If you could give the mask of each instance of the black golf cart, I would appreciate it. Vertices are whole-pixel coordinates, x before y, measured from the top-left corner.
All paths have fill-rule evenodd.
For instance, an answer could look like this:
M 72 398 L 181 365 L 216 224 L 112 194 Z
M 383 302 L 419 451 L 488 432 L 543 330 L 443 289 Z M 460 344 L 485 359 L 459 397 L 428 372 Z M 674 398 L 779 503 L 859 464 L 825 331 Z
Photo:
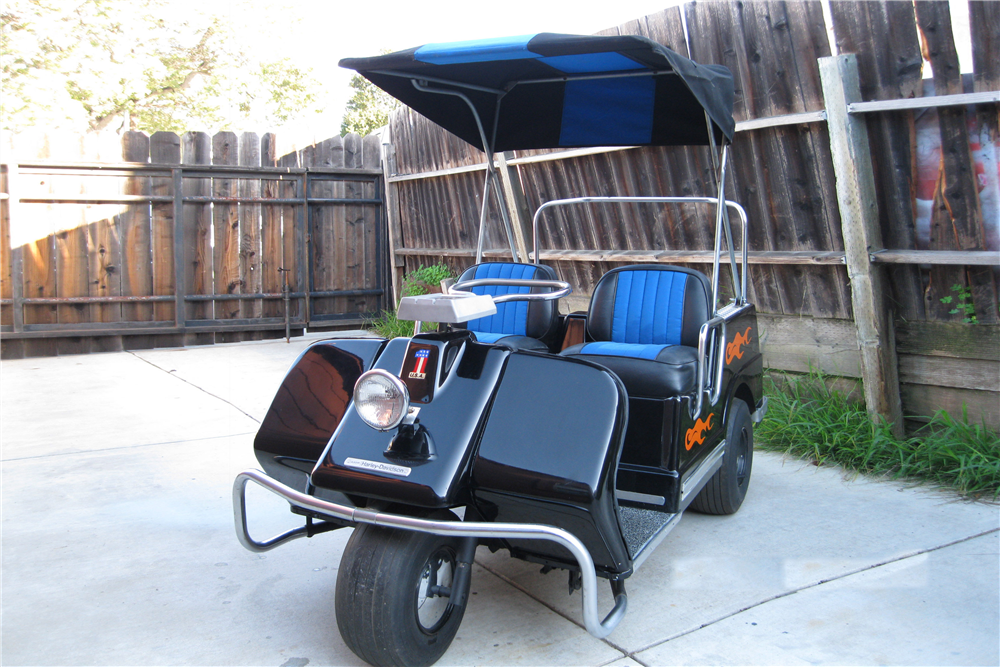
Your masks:
M 251 551 L 265 551 L 293 539 L 347 527 L 355 528 L 341 559 L 335 598 L 337 622 L 344 641 L 359 657 L 375 665 L 433 664 L 448 649 L 465 612 L 475 551 L 479 545 L 569 573 L 570 589 L 580 588 L 585 629 L 598 638 L 610 634 L 627 610 L 626 582 L 689 508 L 716 515 L 737 512 L 750 484 L 754 424 L 765 412 L 755 309 L 746 299 L 746 217 L 740 205 L 724 199 L 728 142 L 733 138 L 733 79 L 723 66 L 701 66 L 646 38 L 543 34 L 527 37 L 431 45 L 377 57 L 341 61 L 424 115 L 487 152 L 596 146 L 707 145 L 713 158 L 716 197 L 591 197 L 546 202 L 535 212 L 533 258 L 520 258 L 511 242 L 512 262 L 481 262 L 488 197 L 483 198 L 477 262 L 443 293 L 402 299 L 399 318 L 440 323 L 440 331 L 404 338 L 323 340 L 306 349 L 284 379 L 255 439 L 255 453 L 264 471 L 247 470 L 234 481 L 237 537 Z M 652 263 L 615 268 L 598 281 L 586 314 L 560 315 L 557 302 L 571 287 L 538 261 L 538 227 L 553 207 L 594 203 L 703 204 L 716 238 L 712 278 L 687 268 Z M 264 542 L 252 538 L 247 527 L 245 491 L 251 481 L 284 498 L 305 524 Z M 598 577 L 609 581 L 616 603 L 603 620 L 597 610 Z M 735 299 L 720 305 L 719 278 L 724 245 Z M 492 161 L 488 158 L 485 191 L 504 197 Z M 729 212 L 740 218 L 742 265 L 737 262 Z M 501 222 L 512 239 L 503 201 Z

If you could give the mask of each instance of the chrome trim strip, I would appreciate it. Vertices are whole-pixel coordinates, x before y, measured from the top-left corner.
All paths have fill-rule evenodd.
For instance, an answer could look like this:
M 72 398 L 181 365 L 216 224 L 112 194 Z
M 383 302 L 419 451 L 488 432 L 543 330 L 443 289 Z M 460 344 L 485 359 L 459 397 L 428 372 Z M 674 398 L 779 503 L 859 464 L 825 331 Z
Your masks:
M 682 507 L 694 490 L 700 487 L 702 482 L 713 474 L 721 467 L 722 459 L 725 453 L 726 445 L 726 441 L 724 438 L 712 452 L 707 455 L 697 467 L 695 470 L 690 472 L 682 482 L 681 499 Z
M 665 505 L 666 499 L 662 496 L 622 490 L 616 488 L 616 497 L 620 500 L 658 505 Z
M 281 497 L 294 506 L 353 523 L 365 523 L 432 534 L 465 537 L 512 539 L 540 539 L 556 542 L 571 552 L 580 568 L 582 585 L 582 610 L 586 629 L 594 637 L 603 638 L 612 632 L 624 616 L 627 609 L 627 597 L 623 592 L 616 595 L 614 607 L 603 621 L 599 621 L 597 602 L 597 580 L 593 560 L 583 543 L 572 533 L 553 526 L 533 524 L 434 521 L 339 505 L 301 493 L 271 478 L 259 470 L 246 470 L 235 477 L 233 488 L 234 517 L 237 538 L 244 547 L 253 552 L 267 551 L 293 539 L 306 536 L 305 527 L 289 531 L 264 542 L 255 541 L 248 532 L 246 505 L 246 484 L 252 482 Z
M 633 559 L 633 573 L 638 570 L 648 557 L 673 529 L 679 522 L 684 512 L 680 512 L 673 515 L 670 520 L 661 527 L 646 543 L 639 551 Z

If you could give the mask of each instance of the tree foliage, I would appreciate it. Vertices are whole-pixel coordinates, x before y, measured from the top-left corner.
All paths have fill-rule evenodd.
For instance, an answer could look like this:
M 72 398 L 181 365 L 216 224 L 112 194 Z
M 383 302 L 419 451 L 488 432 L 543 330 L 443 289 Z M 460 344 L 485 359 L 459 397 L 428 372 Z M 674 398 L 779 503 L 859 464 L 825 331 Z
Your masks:
M 268 7 L 245 0 L 228 3 L 178 6 L 168 0 L 7 0 L 0 16 L 0 64 L 2 68 L 2 120 L 4 128 L 17 129 L 32 125 L 98 130 L 107 128 L 176 131 L 240 126 L 265 127 L 278 125 L 315 110 L 317 84 L 309 71 L 295 66 L 287 59 L 263 60 L 231 20 L 242 12 L 264 12 Z
M 355 92 L 346 105 L 341 128 L 341 134 L 354 133 L 365 136 L 388 124 L 390 113 L 400 106 L 400 102 L 382 90 L 360 75 L 354 75 L 351 80 L 350 85 Z

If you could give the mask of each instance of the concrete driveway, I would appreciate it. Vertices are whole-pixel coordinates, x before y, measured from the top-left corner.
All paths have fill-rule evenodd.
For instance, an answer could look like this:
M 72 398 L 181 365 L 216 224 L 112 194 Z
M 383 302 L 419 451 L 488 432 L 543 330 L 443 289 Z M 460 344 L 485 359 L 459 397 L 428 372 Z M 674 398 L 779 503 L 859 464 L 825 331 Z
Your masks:
M 362 665 L 340 640 L 332 597 L 346 530 L 294 542 L 260 556 L 243 550 L 235 539 L 230 498 L 232 478 L 243 468 L 255 467 L 252 438 L 285 371 L 311 340 L 297 340 L 1 362 L 2 374 L 2 665 Z M 479 548 L 468 612 L 457 638 L 440 665 L 795 665 L 799 664 L 1000 665 L 1000 507 L 961 501 L 947 492 L 847 477 L 841 472 L 758 451 L 748 498 L 738 515 L 723 518 L 689 514 L 628 582 L 629 613 L 607 640 L 595 640 L 581 627 L 580 595 L 567 596 L 565 574 L 541 575 L 537 567 Z M 252 530 L 259 538 L 298 524 L 280 500 L 251 487 Z M 611 596 L 602 587 L 601 609 L 610 610 Z

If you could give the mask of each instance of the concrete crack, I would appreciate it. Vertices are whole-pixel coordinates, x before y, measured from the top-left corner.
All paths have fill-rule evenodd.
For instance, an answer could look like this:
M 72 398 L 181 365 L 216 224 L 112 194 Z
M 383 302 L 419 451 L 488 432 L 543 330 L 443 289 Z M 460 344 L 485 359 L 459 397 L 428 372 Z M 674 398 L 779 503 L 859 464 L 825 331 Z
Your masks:
M 176 374 L 138 355 L 131 351 L 126 350 L 127 353 L 174 378 L 179 380 L 212 397 L 229 405 L 243 414 L 260 425 L 261 421 L 251 415 L 234 403 L 220 396 L 216 395 Z
M 677 634 L 627 654 L 631 658 L 635 659 L 634 655 L 693 633 L 753 609 L 783 598 L 839 580 L 881 567 L 940 550 L 982 537 L 1000 531 L 1000 528 L 995 528 L 940 545 L 919 550 L 854 570 L 788 591 L 770 597 L 705 623 L 696 628 Z
M 750 610 L 780 599 L 839 580 L 881 567 L 940 550 L 995 533 L 1000 532 L 1000 528 L 995 528 L 943 544 L 911 552 L 791 590 L 783 592 L 719 617 L 690 630 L 682 632 L 641 648 L 631 651 L 610 641 L 606 638 L 601 640 L 610 647 L 621 652 L 625 657 L 633 660 L 642 665 L 647 665 L 638 657 L 640 653 L 701 630 Z M 498 572 L 478 560 L 479 566 L 548 609 L 579 627 L 585 627 L 579 621 L 538 597 L 526 588 L 510 578 Z

